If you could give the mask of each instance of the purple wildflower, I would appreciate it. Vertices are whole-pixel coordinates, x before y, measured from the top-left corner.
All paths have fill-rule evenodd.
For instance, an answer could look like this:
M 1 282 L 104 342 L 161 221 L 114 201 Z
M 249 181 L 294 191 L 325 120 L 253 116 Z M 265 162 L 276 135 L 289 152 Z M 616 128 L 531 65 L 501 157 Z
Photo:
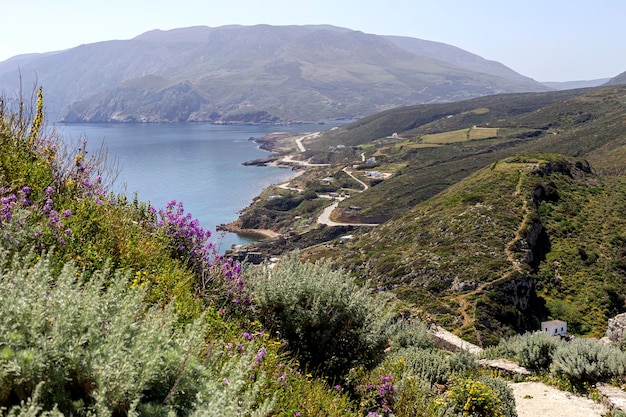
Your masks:
M 261 347 L 257 352 L 256 357 L 255 356 L 257 366 L 260 366 L 263 360 L 266 355 L 266 351 L 265 347 Z

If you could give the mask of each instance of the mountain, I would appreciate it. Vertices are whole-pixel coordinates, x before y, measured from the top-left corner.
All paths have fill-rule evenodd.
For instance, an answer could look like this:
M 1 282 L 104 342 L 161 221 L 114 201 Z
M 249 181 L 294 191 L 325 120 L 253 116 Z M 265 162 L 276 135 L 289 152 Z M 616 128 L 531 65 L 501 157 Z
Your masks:
M 62 113 L 66 121 L 188 121 L 233 122 L 281 122 L 359 117 L 397 106 L 419 103 L 456 101 L 489 94 L 531 91 L 544 91 L 548 88 L 501 65 L 448 45 L 408 38 L 379 36 L 326 25 L 296 26 L 258 26 L 193 27 L 163 31 L 158 30 L 147 32 L 132 39 L 94 43 L 55 53 L 23 56 L 0 63 L 0 88 L 10 91 L 18 85 L 21 73 L 23 85 L 28 86 L 36 82 L 44 86 L 49 113 Z
M 626 84 L 626 72 L 624 72 L 614 77 L 607 81 L 605 85 L 615 85 Z
M 502 64 L 496 61 L 487 60 L 479 56 L 454 46 L 449 45 L 442 43 L 408 37 L 394 36 L 385 36 L 383 37 L 396 45 L 416 55 L 427 57 L 450 63 L 463 68 L 477 72 L 493 75 L 514 81 L 524 82 L 531 86 L 535 85 L 536 81 L 528 77 L 523 76 Z
M 607 78 L 602 78 L 604 79 L 586 80 L 573 81 L 561 82 L 541 82 L 546 86 L 552 89 L 557 90 L 565 90 L 581 88 L 596 87 L 602 85 L 606 83 L 611 79 Z

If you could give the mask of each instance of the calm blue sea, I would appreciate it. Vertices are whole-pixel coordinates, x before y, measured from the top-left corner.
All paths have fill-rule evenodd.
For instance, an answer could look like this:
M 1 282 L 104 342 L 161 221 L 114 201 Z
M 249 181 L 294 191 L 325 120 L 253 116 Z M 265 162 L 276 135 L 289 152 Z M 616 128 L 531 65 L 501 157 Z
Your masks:
M 216 233 L 216 225 L 236 220 L 239 211 L 247 207 L 260 192 L 269 185 L 285 181 L 293 174 L 288 168 L 243 166 L 241 162 L 268 156 L 250 137 L 261 137 L 268 133 L 282 131 L 312 132 L 328 129 L 339 124 L 307 124 L 284 126 L 217 125 L 201 123 L 185 124 L 139 124 L 65 124 L 57 126 L 65 141 L 76 142 L 85 136 L 88 140 L 88 150 L 95 151 L 103 144 L 108 151 L 109 159 L 119 164 L 119 175 L 115 184 L 115 191 L 127 194 L 131 198 L 136 191 L 141 201 L 149 201 L 157 208 L 163 208 L 169 200 L 182 201 L 186 212 L 190 212 L 201 224 L 213 234 L 212 238 L 219 246 L 222 252 L 235 244 L 247 244 L 253 240 L 230 233 Z

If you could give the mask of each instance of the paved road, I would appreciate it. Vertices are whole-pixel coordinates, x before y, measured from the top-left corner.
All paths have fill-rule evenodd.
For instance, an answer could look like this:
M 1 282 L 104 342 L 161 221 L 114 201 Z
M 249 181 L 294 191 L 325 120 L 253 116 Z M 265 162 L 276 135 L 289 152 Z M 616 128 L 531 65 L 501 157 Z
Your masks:
M 317 223 L 322 224 L 329 226 L 361 226 L 374 227 L 380 224 L 360 223 L 340 223 L 330 220 L 330 216 L 333 210 L 338 206 L 339 202 L 337 201 L 324 209 L 324 210 L 317 220 Z

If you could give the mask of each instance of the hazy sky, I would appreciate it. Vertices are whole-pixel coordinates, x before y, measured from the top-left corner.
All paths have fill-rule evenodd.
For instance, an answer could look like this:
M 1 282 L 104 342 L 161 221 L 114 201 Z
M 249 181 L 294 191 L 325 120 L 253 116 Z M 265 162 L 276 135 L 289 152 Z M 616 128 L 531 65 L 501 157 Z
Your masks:
M 82 44 L 115 39 L 129 39 L 151 29 L 168 29 L 198 25 L 215 27 L 230 24 L 252 25 L 257 24 L 285 25 L 290 24 L 330 24 L 374 34 L 408 36 L 451 44 L 488 59 L 498 61 L 525 75 L 540 81 L 558 81 L 583 80 L 612 77 L 626 70 L 626 1 L 622 0 L 427 0 L 167 0 L 0 0 L 0 62 L 18 54 L 66 49 Z

